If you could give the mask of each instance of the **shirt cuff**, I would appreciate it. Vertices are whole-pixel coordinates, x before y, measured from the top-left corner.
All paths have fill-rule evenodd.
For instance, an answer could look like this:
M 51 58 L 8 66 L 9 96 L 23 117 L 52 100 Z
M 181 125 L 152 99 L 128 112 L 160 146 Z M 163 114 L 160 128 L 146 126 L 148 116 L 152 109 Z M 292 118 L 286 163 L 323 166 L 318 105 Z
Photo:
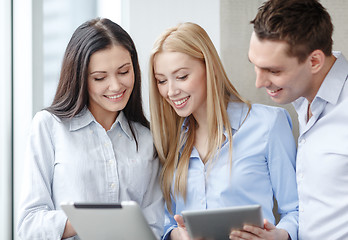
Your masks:
M 277 225 L 277 228 L 282 229 L 283 229 L 288 232 L 289 236 L 290 236 L 291 240 L 297 240 L 298 238 L 298 230 L 297 225 L 296 227 L 293 223 L 289 222 L 281 222 Z
M 62 211 L 64 210 L 57 210 L 56 215 L 55 217 L 57 218 L 58 226 L 57 225 L 58 229 L 58 232 L 60 236 L 60 239 L 62 239 L 62 235 L 63 236 L 66 224 L 66 223 L 68 219 L 64 212 Z
M 177 227 L 173 225 L 174 226 L 169 227 L 165 233 L 162 237 L 162 240 L 166 240 L 170 239 L 170 235 L 172 230 Z

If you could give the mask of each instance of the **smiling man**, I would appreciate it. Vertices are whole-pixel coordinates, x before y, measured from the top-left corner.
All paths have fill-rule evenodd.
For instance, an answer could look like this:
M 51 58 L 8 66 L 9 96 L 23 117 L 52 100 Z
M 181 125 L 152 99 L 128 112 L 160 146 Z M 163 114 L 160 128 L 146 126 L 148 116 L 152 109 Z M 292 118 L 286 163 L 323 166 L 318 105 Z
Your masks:
M 300 130 L 296 165 L 299 202 L 299 239 L 348 239 L 348 103 L 348 62 L 340 52 L 332 52 L 332 39 L 333 27 L 330 16 L 324 7 L 316 0 L 271 0 L 266 2 L 260 7 L 256 16 L 251 22 L 255 26 L 250 40 L 249 55 L 250 62 L 254 64 L 256 75 L 256 87 L 266 89 L 267 93 L 274 102 L 281 104 L 293 103 L 298 114 L 299 126 Z

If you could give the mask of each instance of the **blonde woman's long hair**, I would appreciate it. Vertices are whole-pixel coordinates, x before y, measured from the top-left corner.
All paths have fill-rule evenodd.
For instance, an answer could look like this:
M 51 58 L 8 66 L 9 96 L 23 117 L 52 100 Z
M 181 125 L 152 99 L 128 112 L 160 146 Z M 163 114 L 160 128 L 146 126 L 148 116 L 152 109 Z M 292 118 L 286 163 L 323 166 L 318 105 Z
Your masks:
M 227 106 L 230 101 L 244 102 L 248 105 L 250 111 L 250 104 L 242 98 L 229 80 L 216 50 L 211 40 L 205 30 L 196 24 L 187 22 L 178 25 L 165 31 L 156 41 L 152 50 L 149 63 L 150 97 L 150 113 L 151 117 L 150 126 L 159 158 L 162 164 L 161 178 L 161 185 L 168 211 L 171 212 L 171 197 L 176 197 L 180 195 L 186 200 L 187 179 L 189 162 L 190 156 L 194 145 L 196 121 L 191 113 L 187 121 L 188 131 L 184 133 L 180 130 L 185 119 L 176 114 L 175 110 L 170 105 L 159 93 L 154 72 L 154 61 L 155 55 L 164 51 L 184 53 L 205 63 L 206 70 L 207 90 L 207 119 L 209 128 L 208 131 L 209 136 L 208 141 L 209 150 L 205 159 L 209 159 L 217 153 L 221 147 L 224 140 L 223 135 L 226 130 L 229 141 L 230 159 L 232 165 L 232 131 L 229 118 L 227 112 Z M 171 188 L 175 172 L 174 189 L 174 193 L 171 193 Z M 178 153 L 182 149 L 181 155 Z

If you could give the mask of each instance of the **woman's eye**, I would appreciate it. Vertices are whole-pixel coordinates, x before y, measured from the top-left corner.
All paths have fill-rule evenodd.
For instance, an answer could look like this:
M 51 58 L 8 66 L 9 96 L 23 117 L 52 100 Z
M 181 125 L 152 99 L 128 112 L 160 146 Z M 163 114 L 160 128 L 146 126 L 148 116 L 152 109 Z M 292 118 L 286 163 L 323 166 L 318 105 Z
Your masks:
M 119 73 L 122 75 L 127 75 L 125 74 L 129 73 L 129 70 L 125 71 Z
M 98 78 L 94 78 L 95 81 L 100 81 L 104 79 L 106 77 L 102 77 Z
M 178 76 L 177 79 L 181 80 L 185 80 L 188 76 L 188 74 L 187 74 L 183 76 Z
M 167 80 L 157 80 L 157 84 L 164 84 L 166 81 Z

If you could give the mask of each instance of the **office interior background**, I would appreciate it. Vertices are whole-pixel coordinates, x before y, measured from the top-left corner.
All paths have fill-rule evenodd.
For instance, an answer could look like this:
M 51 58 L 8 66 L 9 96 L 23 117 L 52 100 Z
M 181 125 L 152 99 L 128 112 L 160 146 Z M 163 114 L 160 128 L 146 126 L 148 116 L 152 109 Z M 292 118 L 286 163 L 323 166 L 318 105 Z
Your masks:
M 50 105 L 53 98 L 58 81 L 62 58 L 67 44 L 74 30 L 84 21 L 97 17 L 107 17 L 121 25 L 132 36 L 138 51 L 143 81 L 143 96 L 145 112 L 149 117 L 148 102 L 148 58 L 153 43 L 159 34 L 167 28 L 175 25 L 180 22 L 192 21 L 199 24 L 206 30 L 213 41 L 221 57 L 228 75 L 235 86 L 243 96 L 253 102 L 275 105 L 268 97 L 265 91 L 254 87 L 255 75 L 252 64 L 248 60 L 247 53 L 252 27 L 249 22 L 255 15 L 258 8 L 264 0 L 145 0 L 0 0 L 0 71 L 1 75 L 0 98 L 0 124 L 1 128 L 0 135 L 0 239 L 18 239 L 16 231 L 18 208 L 18 202 L 21 191 L 21 182 L 27 137 L 32 118 L 38 110 Z M 334 33 L 334 50 L 340 50 L 348 57 L 348 28 L 346 24 L 348 20 L 348 0 L 321 0 L 322 4 L 327 8 L 332 17 L 335 28 Z M 298 128 L 296 114 L 291 105 L 284 105 L 292 116 L 294 127 L 294 136 L 296 139 Z

